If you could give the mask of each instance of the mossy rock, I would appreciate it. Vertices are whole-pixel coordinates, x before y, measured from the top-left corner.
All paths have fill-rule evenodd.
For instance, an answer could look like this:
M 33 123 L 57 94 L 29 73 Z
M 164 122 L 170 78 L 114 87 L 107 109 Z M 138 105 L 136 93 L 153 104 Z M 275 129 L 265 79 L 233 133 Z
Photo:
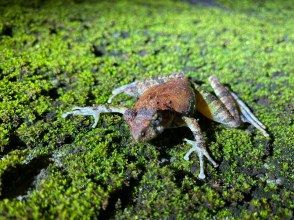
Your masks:
M 0 169 L 0 218 L 93 219 L 212 219 L 236 219 L 293 219 L 293 186 L 294 176 L 292 167 L 294 155 L 293 124 L 294 76 L 293 72 L 294 34 L 293 5 L 292 1 L 211 1 L 69 1 L 14 1 L 0 3 Z M 271 140 L 264 138 L 261 133 L 249 126 L 239 129 L 229 129 L 200 117 L 200 122 L 206 135 L 210 153 L 220 164 L 218 170 L 206 163 L 207 178 L 203 181 L 198 179 L 198 160 L 195 154 L 189 163 L 182 158 L 189 147 L 181 141 L 189 134 L 189 130 L 181 129 L 166 131 L 160 140 L 149 143 L 133 143 L 127 125 L 119 115 L 102 115 L 97 128 L 91 129 L 92 118 L 73 117 L 66 121 L 60 115 L 74 106 L 84 106 L 96 104 L 105 104 L 113 88 L 138 80 L 154 76 L 165 75 L 182 70 L 189 76 L 205 82 L 211 74 L 215 74 L 244 100 L 267 127 L 271 135 Z M 123 95 L 116 98 L 114 104 L 118 105 L 131 106 L 135 101 Z

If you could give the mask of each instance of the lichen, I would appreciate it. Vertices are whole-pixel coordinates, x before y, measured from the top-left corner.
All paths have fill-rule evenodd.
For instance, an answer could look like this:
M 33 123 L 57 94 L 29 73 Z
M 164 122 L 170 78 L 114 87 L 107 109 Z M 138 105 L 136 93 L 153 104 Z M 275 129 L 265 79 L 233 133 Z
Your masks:
M 58 1 L 15 1 L 0 2 L 0 136 L 0 217 L 5 218 L 88 219 L 93 218 L 140 219 L 175 218 L 180 219 L 233 218 L 293 219 L 293 147 L 293 102 L 294 98 L 293 89 L 294 82 L 293 65 L 293 1 L 243 1 L 221 0 L 214 4 L 192 4 L 196 1 L 80 1 L 76 0 Z M 260 132 L 247 125 L 239 129 L 229 129 L 198 116 L 211 154 L 221 165 L 217 170 L 207 162 L 205 166 L 207 178 L 203 181 L 197 178 L 199 169 L 197 156 L 193 154 L 189 162 L 182 159 L 190 146 L 181 140 L 191 135 L 188 129 L 167 130 L 159 139 L 148 143 L 136 143 L 132 141 L 127 125 L 119 115 L 101 115 L 97 128 L 91 130 L 92 117 L 73 117 L 66 121 L 60 116 L 74 106 L 87 106 L 106 103 L 113 88 L 138 80 L 154 76 L 165 75 L 182 70 L 185 74 L 205 83 L 203 87 L 211 91 L 207 78 L 214 73 L 247 103 L 267 127 L 272 139 L 265 139 Z M 135 101 L 123 94 L 114 99 L 114 105 L 131 106 Z M 11 187 L 19 187 L 14 193 Z

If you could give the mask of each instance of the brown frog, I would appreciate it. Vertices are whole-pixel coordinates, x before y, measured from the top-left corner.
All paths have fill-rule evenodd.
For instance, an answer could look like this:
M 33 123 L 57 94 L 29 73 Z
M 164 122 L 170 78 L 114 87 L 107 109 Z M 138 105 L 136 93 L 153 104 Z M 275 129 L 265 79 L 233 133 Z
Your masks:
M 264 136 L 268 137 L 265 127 L 253 114 L 240 98 L 226 87 L 220 83 L 216 76 L 209 77 L 210 83 L 215 92 L 216 96 L 203 90 L 200 85 L 195 83 L 183 74 L 179 73 L 168 76 L 155 78 L 142 81 L 136 81 L 113 90 L 112 94 L 107 103 L 111 103 L 113 98 L 120 93 L 124 93 L 138 99 L 133 108 L 116 107 L 101 105 L 90 107 L 75 107 L 73 110 L 62 115 L 65 119 L 69 115 L 88 115 L 93 116 L 95 121 L 92 127 L 95 128 L 98 122 L 100 113 L 121 113 L 129 126 L 134 140 L 139 141 L 147 141 L 156 137 L 164 131 L 164 129 L 186 126 L 191 130 L 194 136 L 195 140 L 184 140 L 192 146 L 183 158 L 188 161 L 191 153 L 195 151 L 198 155 L 200 164 L 200 172 L 198 177 L 201 179 L 205 178 L 203 162 L 203 156 L 207 158 L 216 168 L 218 165 L 210 156 L 206 149 L 204 138 L 197 120 L 195 116 L 197 112 L 212 120 L 233 128 L 239 127 L 246 122 L 250 123 L 263 133 Z

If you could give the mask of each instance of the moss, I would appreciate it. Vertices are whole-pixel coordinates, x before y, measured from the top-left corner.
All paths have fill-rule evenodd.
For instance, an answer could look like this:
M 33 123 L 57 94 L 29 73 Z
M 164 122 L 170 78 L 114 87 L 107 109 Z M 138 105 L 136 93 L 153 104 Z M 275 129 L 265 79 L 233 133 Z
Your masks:
M 62 1 L 1 1 L 0 6 L 0 150 L 1 159 L 0 166 L 1 191 L 0 198 L 0 215 L 4 218 L 49 218 L 53 219 L 128 218 L 136 219 L 149 218 L 175 218 L 179 219 L 234 218 L 293 219 L 293 172 L 291 168 L 293 161 L 293 68 L 293 1 L 242 1 L 220 0 L 216 5 L 207 7 L 182 1 L 73 1 Z M 239 129 L 228 129 L 199 116 L 201 125 L 206 135 L 210 152 L 221 166 L 217 169 L 206 163 L 207 180 L 197 180 L 198 160 L 196 155 L 192 155 L 189 162 L 183 160 L 183 156 L 189 147 L 181 141 L 190 131 L 183 129 L 168 131 L 152 143 L 134 143 L 131 139 L 128 127 L 119 115 L 102 115 L 97 128 L 91 130 L 92 118 L 73 117 L 68 120 L 61 119 L 61 114 L 74 106 L 105 104 L 113 88 L 148 77 L 168 74 L 177 71 L 183 71 L 188 75 L 206 83 L 205 88 L 212 91 L 207 82 L 208 75 L 215 74 L 244 100 L 267 127 L 271 135 L 270 141 L 249 125 Z M 115 105 L 131 106 L 134 102 L 131 98 L 121 95 L 114 100 Z M 13 194 L 11 186 L 18 187 Z

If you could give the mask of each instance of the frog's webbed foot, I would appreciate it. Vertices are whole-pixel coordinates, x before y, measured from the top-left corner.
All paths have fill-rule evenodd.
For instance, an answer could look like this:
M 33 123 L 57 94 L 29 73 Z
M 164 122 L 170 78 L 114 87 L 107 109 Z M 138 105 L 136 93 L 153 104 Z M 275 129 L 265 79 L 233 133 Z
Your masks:
M 195 152 L 198 154 L 200 167 L 200 172 L 198 176 L 201 180 L 205 178 L 204 167 L 204 161 L 203 156 L 204 156 L 212 163 L 214 167 L 217 167 L 218 165 L 211 157 L 207 151 L 205 147 L 205 142 L 199 125 L 196 119 L 193 118 L 183 117 L 182 118 L 186 124 L 190 129 L 194 135 L 195 141 L 184 139 L 188 144 L 193 145 L 185 155 L 184 158 L 185 160 L 189 160 L 189 155 L 190 157 L 191 153 Z
M 188 161 L 189 161 L 189 156 L 190 158 L 191 153 L 196 152 L 198 156 L 200 165 L 200 172 L 198 176 L 199 179 L 205 179 L 204 166 L 203 156 L 204 156 L 212 163 L 214 167 L 218 167 L 218 165 L 210 156 L 206 149 L 197 145 L 200 145 L 195 141 L 190 140 L 186 139 L 184 139 L 188 144 L 192 145 L 192 146 L 186 154 L 185 153 L 184 159 Z
M 102 105 L 98 105 L 100 106 L 86 107 L 75 107 L 70 111 L 63 114 L 62 115 L 63 118 L 65 118 L 70 115 L 92 116 L 94 117 L 94 122 L 92 126 L 92 128 L 94 128 L 96 127 L 99 120 L 99 117 L 101 113 L 119 113 L 124 114 L 124 113 L 127 109 L 128 108 L 120 107 L 110 107 Z

